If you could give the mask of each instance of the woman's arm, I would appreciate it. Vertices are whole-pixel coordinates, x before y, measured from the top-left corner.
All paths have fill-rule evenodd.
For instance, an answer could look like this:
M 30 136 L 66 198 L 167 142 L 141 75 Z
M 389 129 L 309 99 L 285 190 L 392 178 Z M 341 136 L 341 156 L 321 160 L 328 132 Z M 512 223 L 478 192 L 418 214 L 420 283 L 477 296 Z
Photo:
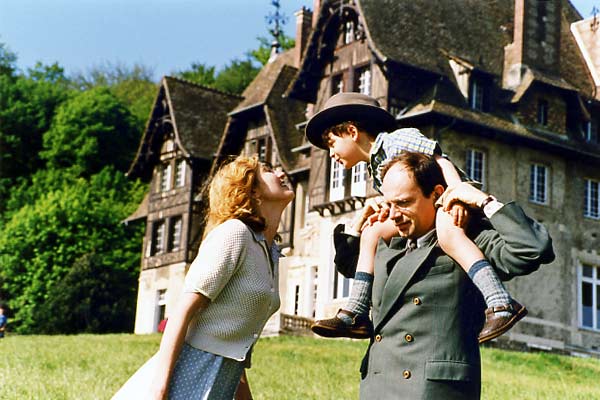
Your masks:
M 150 388 L 152 399 L 157 399 L 161 400 L 165 399 L 167 394 L 169 381 L 177 359 L 181 351 L 188 326 L 190 322 L 197 312 L 207 307 L 211 300 L 199 293 L 193 293 L 183 292 L 181 296 L 174 312 L 169 317 L 167 325 L 161 341 L 160 348 L 157 354 L 157 362 L 158 368 Z

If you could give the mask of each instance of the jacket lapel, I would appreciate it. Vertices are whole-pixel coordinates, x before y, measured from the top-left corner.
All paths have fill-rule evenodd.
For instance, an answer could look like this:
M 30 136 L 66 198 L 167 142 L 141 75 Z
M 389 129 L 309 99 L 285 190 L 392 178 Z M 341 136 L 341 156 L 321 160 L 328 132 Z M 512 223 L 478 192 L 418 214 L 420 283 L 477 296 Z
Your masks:
M 433 239 L 430 243 L 404 255 L 405 251 L 402 252 L 403 257 L 388 260 L 395 263 L 393 268 L 389 274 L 385 283 L 381 294 L 380 311 L 377 316 L 375 323 L 376 329 L 384 321 L 396 302 L 403 294 L 407 285 L 412 278 L 431 253 L 438 241 Z

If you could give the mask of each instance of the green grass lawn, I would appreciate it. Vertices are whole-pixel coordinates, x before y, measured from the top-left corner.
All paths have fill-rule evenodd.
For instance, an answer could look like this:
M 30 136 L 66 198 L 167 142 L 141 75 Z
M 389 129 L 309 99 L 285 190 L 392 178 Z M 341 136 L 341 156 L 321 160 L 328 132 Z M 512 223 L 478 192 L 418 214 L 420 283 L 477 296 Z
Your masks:
M 156 335 L 146 336 L 122 335 L 79 335 L 75 336 L 10 336 L 0 341 L 0 351 L 3 361 L 0 371 L 0 396 L 1 400 L 45 399 L 108 399 L 133 372 L 157 350 L 160 337 Z M 359 380 L 358 368 L 367 341 L 329 340 L 286 336 L 282 337 L 261 339 L 257 345 L 253 359 L 253 368 L 248 372 L 255 399 L 330 399 L 334 400 L 357 399 Z M 484 348 L 482 352 L 483 362 L 483 399 L 491 400 L 576 399 L 600 399 L 600 360 L 575 358 L 539 353 L 520 353 Z

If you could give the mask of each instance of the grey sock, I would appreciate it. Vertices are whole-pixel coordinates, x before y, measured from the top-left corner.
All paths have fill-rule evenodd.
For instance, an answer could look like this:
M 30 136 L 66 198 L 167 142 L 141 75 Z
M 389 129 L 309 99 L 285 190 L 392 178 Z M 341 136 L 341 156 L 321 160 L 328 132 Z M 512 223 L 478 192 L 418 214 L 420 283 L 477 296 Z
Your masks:
M 368 314 L 370 309 L 372 288 L 373 279 L 373 275 L 365 272 L 357 272 L 354 279 L 351 294 L 346 305 L 343 309 L 357 315 Z M 337 317 L 347 324 L 352 324 L 352 319 L 348 316 L 339 312 Z
M 468 275 L 484 296 L 485 301 L 488 308 L 498 306 L 509 304 L 511 300 L 511 296 L 510 295 L 498 277 L 495 271 L 488 261 L 483 259 L 474 263 L 470 269 Z M 495 315 L 502 316 L 510 316 L 510 312 L 499 312 Z

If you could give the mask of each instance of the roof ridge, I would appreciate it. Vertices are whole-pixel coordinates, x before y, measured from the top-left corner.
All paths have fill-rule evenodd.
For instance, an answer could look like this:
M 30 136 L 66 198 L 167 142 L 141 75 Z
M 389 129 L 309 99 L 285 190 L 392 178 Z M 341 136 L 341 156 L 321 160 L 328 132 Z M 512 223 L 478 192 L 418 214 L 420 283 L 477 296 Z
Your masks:
M 186 79 L 174 76 L 169 75 L 165 75 L 164 74 L 163 79 L 170 79 L 195 86 L 200 88 L 220 94 L 235 98 L 243 99 L 243 96 L 236 94 L 228 92 L 211 87 L 194 82 Z

